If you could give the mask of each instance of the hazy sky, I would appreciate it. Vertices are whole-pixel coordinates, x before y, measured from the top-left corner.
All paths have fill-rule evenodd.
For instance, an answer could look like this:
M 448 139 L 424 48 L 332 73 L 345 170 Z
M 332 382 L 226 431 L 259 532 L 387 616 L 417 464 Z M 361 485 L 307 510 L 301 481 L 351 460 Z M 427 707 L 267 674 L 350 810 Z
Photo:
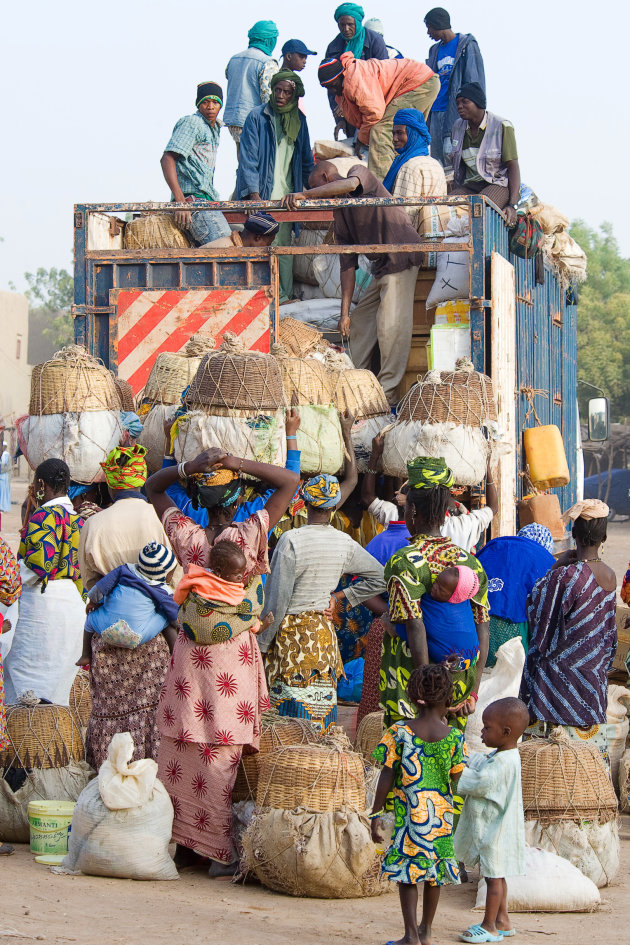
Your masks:
M 259 18 L 273 18 L 281 31 L 276 53 L 287 38 L 300 38 L 320 55 L 310 58 L 303 76 L 307 93 L 304 102 L 312 139 L 332 137 L 331 115 L 316 76 L 317 63 L 337 31 L 333 16 L 336 3 L 293 0 L 223 2 L 191 0 L 105 0 L 101 3 L 70 0 L 15 0 L 4 5 L 0 53 L 3 141 L 0 160 L 0 290 L 12 282 L 24 289 L 23 274 L 40 266 L 72 268 L 72 208 L 75 202 L 166 200 L 169 196 L 158 162 L 176 119 L 194 111 L 196 82 L 212 79 L 225 85 L 224 70 L 229 57 L 247 46 L 247 29 Z M 528 0 L 524 3 L 447 0 L 454 30 L 475 34 L 485 60 L 489 108 L 515 124 L 522 178 L 543 200 L 554 204 L 571 218 L 582 217 L 592 226 L 611 220 L 624 254 L 630 256 L 630 201 L 625 170 L 630 143 L 629 120 L 621 105 L 627 83 L 624 43 L 630 22 L 627 2 L 587 2 L 583 0 Z M 422 17 L 433 4 L 408 0 L 370 0 L 364 4 L 366 16 L 381 16 L 388 41 L 410 58 L 425 60 L 430 43 Z M 224 128 L 215 182 L 223 198 L 232 191 L 236 160 L 234 143 Z

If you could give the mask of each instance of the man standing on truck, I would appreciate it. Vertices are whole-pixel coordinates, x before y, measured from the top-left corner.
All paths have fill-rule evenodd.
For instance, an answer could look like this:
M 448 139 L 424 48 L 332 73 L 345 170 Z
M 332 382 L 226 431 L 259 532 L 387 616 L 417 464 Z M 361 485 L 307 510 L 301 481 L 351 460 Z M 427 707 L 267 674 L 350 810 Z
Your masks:
M 350 308 L 355 285 L 355 272 L 358 267 L 358 254 L 340 254 L 342 300 L 339 327 L 342 336 L 350 338 L 351 359 L 357 368 L 370 368 L 375 347 L 378 341 L 381 362 L 378 377 L 390 404 L 395 406 L 399 399 L 398 387 L 403 377 L 408 360 L 412 336 L 414 295 L 418 271 L 424 255 L 420 251 L 385 254 L 366 254 L 372 263 L 373 280 L 350 316 Z M 381 207 L 365 206 L 334 209 L 335 243 L 347 246 L 367 244 L 416 244 L 423 241 L 403 207 Z M 294 210 L 302 199 L 345 197 L 390 198 L 390 194 L 371 171 L 359 164 L 350 168 L 344 179 L 330 161 L 318 163 L 309 180 L 310 189 L 302 193 L 289 195 L 283 203 Z
M 196 200 L 217 201 L 219 197 L 213 183 L 217 152 L 222 124 L 218 118 L 223 102 L 223 93 L 220 86 L 212 81 L 198 84 L 196 100 L 197 113 L 183 117 L 177 122 L 161 159 L 161 167 L 174 201 L 191 203 Z M 187 231 L 196 245 L 201 245 L 223 236 L 229 236 L 230 228 L 221 211 L 191 211 L 175 211 L 175 222 Z
M 317 53 L 308 49 L 306 45 L 301 41 L 297 39 L 291 39 L 283 44 L 281 51 L 283 56 L 281 70 L 289 70 L 295 72 L 300 72 L 305 69 L 308 55 L 317 55 Z
M 451 132 L 454 123 L 458 117 L 455 95 L 461 86 L 470 82 L 477 82 L 485 90 L 485 76 L 483 60 L 475 37 L 471 34 L 456 33 L 452 30 L 449 12 L 441 7 L 435 7 L 424 16 L 428 34 L 435 43 L 429 50 L 427 64 L 440 78 L 440 90 L 430 112 L 429 127 L 431 135 L 431 156 L 438 160 L 445 168 L 450 169 L 452 165 L 451 156 L 452 147 Z
M 227 65 L 225 74 L 228 82 L 226 107 L 224 119 L 230 133 L 236 145 L 238 159 L 240 155 L 240 139 L 245 120 L 252 109 L 268 102 L 271 95 L 271 78 L 278 70 L 278 64 L 272 55 L 277 42 L 279 31 L 277 25 L 272 20 L 262 20 L 255 23 L 248 33 L 249 44 L 247 49 L 232 56 Z

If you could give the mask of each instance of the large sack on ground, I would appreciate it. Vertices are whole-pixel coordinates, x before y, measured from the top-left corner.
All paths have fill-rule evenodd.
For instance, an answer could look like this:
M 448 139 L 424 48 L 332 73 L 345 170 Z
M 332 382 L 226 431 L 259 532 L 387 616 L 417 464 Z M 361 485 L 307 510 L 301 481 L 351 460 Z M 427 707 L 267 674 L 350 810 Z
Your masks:
M 149 758 L 127 764 L 133 755 L 133 741 L 129 733 L 119 733 L 111 740 L 107 762 L 102 767 L 98 778 L 89 784 L 79 797 L 73 816 L 67 854 L 62 865 L 69 870 L 95 875 L 142 880 L 173 880 L 178 878 L 177 870 L 168 852 L 172 829 L 173 813 L 172 803 L 166 790 L 157 778 L 157 764 Z
M 619 769 L 620 761 L 625 749 L 629 728 L 628 709 L 630 705 L 630 690 L 622 686 L 610 684 L 608 689 L 607 712 L 607 720 L 604 726 L 608 748 L 613 784 L 617 790 L 619 783 Z
M 618 823 L 616 819 L 602 824 L 585 822 L 581 823 L 567 822 L 543 824 L 535 820 L 525 820 L 525 837 L 528 844 L 556 854 L 567 860 L 576 867 L 599 888 L 609 885 L 617 874 L 620 862 L 620 844 Z
M 508 912 L 593 912 L 599 907 L 601 900 L 597 886 L 568 861 L 548 851 L 527 847 L 526 852 L 526 876 L 508 877 Z M 474 909 L 478 911 L 485 911 L 486 885 L 483 877 L 479 883 L 476 903 Z
M 66 766 L 57 768 L 35 768 L 28 770 L 21 768 L 0 768 L 0 840 L 12 843 L 30 843 L 30 828 L 28 816 L 28 806 L 31 801 L 76 801 L 95 774 L 87 762 L 71 760 Z
M 525 651 L 520 637 L 516 637 L 503 644 L 497 651 L 497 659 L 494 667 L 484 671 L 479 688 L 479 697 L 474 713 L 468 717 L 465 734 L 466 743 L 470 752 L 481 752 L 487 755 L 491 750 L 481 740 L 482 719 L 484 710 L 493 702 L 501 698 L 518 697 L 525 660 Z
M 357 898 L 378 895 L 388 890 L 389 883 L 380 877 L 380 857 L 371 839 L 368 818 L 347 807 L 326 813 L 318 813 L 301 808 L 293 810 L 270 809 L 256 815 L 242 837 L 245 869 L 252 872 L 268 888 L 295 896 L 330 899 Z

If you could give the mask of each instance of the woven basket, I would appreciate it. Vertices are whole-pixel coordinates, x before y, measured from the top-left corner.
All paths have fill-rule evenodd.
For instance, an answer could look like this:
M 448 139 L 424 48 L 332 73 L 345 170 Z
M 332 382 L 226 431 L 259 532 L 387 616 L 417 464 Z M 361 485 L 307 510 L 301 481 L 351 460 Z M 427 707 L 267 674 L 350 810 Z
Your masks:
M 83 733 L 87 727 L 91 712 L 92 703 L 90 689 L 90 680 L 89 673 L 84 670 L 79 670 L 76 675 L 70 691 L 69 703 L 69 707 L 79 721 Z
M 311 723 L 306 720 L 280 716 L 271 710 L 263 714 L 261 722 L 261 732 L 259 753 L 243 756 L 237 772 L 237 776 L 232 796 L 233 802 L 255 799 L 258 785 L 260 760 L 265 755 L 285 746 L 291 746 L 316 743 L 320 738 Z
M 381 740 L 385 730 L 384 721 L 384 711 L 377 711 L 367 715 L 362 719 L 357 728 L 354 745 L 354 749 L 357 753 L 361 754 L 367 763 L 374 765 L 375 763 L 372 757 L 373 752 Z
M 355 369 L 345 370 L 337 370 L 333 367 L 329 372 L 333 401 L 340 412 L 348 411 L 353 414 L 355 421 L 388 414 L 390 409 L 386 396 L 377 378 L 371 371 Z
M 302 357 L 322 344 L 323 336 L 319 331 L 311 326 L 291 317 L 281 318 L 279 325 L 278 340 L 288 348 L 289 353 L 296 357 Z
M 186 248 L 191 246 L 191 242 L 183 231 L 176 225 L 172 214 L 168 213 L 142 215 L 133 220 L 125 226 L 124 237 L 124 249 Z
M 215 349 L 215 339 L 210 335 L 196 334 L 191 337 L 183 349 L 177 352 L 162 352 L 158 355 L 152 368 L 143 393 L 143 400 L 153 404 L 170 405 L 179 404 L 183 391 L 190 385 L 196 374 L 203 356 Z
M 308 745 L 282 748 L 269 755 L 263 755 L 260 760 L 256 800 L 257 808 L 270 807 L 291 810 L 297 807 L 306 807 L 310 810 L 320 812 L 334 811 L 344 806 L 360 811 L 366 810 L 366 791 L 363 759 L 358 754 L 341 750 L 335 746 L 325 747 Z
M 119 396 L 120 404 L 120 410 L 128 412 L 135 412 L 134 394 L 131 386 L 127 380 L 114 376 L 114 382 Z
M 462 358 L 458 365 L 466 361 L 466 369 L 453 372 L 429 371 L 412 386 L 399 405 L 398 410 L 398 420 L 403 421 L 412 420 L 427 424 L 434 424 L 450 422 L 460 425 L 479 427 L 485 426 L 489 421 L 496 421 L 497 415 L 492 380 L 488 377 L 472 370 L 472 363 Z
M 79 413 L 109 410 L 120 411 L 120 399 L 113 375 L 97 360 L 89 356 L 86 350 L 80 346 L 73 345 L 62 349 L 54 354 L 52 359 L 33 367 L 31 381 L 29 415 L 34 416 L 68 413 Z
M 66 767 L 71 760 L 78 761 L 84 760 L 85 752 L 84 744 L 78 720 L 69 707 L 41 704 L 31 707 L 17 704 L 6 707 L 6 718 L 7 734 L 11 744 L 9 748 L 0 752 L 0 768 L 32 768 L 41 769 Z
M 332 391 L 330 373 L 322 363 L 316 360 L 291 357 L 286 346 L 282 344 L 277 344 L 272 347 L 272 353 L 277 359 L 282 379 L 286 400 L 290 406 L 328 405 L 332 403 Z
M 617 798 L 606 766 L 599 751 L 595 746 L 569 738 L 561 729 L 554 729 L 549 738 L 530 738 L 518 746 L 521 758 L 523 800 L 525 820 L 537 820 L 544 825 L 565 821 L 606 823 L 617 816 Z
M 223 407 L 257 411 L 278 409 L 286 406 L 281 374 L 276 359 L 268 354 L 247 350 L 239 339 L 231 332 L 225 332 L 223 343 L 217 352 L 203 358 L 186 398 L 186 403 L 192 407 Z

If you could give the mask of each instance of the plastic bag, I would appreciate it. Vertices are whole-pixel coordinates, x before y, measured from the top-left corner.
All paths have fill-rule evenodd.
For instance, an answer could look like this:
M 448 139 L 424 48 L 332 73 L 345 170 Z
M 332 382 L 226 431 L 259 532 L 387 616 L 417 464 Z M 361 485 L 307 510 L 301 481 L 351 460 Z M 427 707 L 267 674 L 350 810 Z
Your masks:
M 364 659 L 360 657 L 347 662 L 344 667 L 345 678 L 339 679 L 337 690 L 338 699 L 349 702 L 359 702 L 361 698 L 363 682 L 364 664 Z
M 316 475 L 321 473 L 336 475 L 343 468 L 345 457 L 343 434 L 341 429 L 338 412 L 336 406 L 312 405 L 297 407 L 301 422 L 297 434 L 297 447 L 301 454 L 301 472 L 308 476 Z
M 148 801 L 153 791 L 157 777 L 158 765 L 151 759 L 142 759 L 129 764 L 134 753 L 134 744 L 130 732 L 114 734 L 109 746 L 107 759 L 102 765 L 98 776 L 99 790 L 104 804 L 111 810 L 122 810 L 140 806 Z
M 487 754 L 491 751 L 481 740 L 482 718 L 484 710 L 493 702 L 501 698 L 518 697 L 525 660 L 524 648 L 520 637 L 515 637 L 498 648 L 496 664 L 492 669 L 484 671 L 479 688 L 479 697 L 474 713 L 468 717 L 465 734 L 466 743 L 470 752 L 479 752 Z

